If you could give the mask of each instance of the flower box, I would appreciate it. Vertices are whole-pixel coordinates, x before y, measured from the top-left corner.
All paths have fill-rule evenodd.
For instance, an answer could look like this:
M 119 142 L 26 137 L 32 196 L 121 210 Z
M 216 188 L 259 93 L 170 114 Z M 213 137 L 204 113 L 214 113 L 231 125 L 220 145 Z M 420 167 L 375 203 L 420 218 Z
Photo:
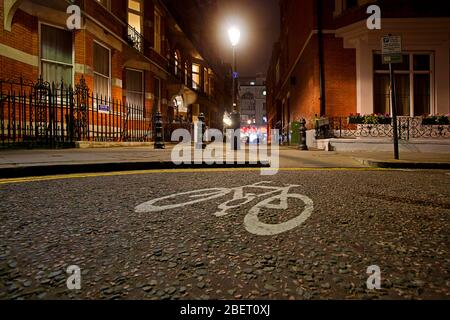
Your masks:
M 448 116 L 427 116 L 422 119 L 422 125 L 450 125 L 450 117 Z
M 358 115 L 354 116 L 352 115 L 348 118 L 348 122 L 349 124 L 372 125 L 378 125 L 376 124 L 383 125 L 388 125 L 392 123 L 392 118 L 390 117 L 378 115 L 368 115 L 364 116 Z

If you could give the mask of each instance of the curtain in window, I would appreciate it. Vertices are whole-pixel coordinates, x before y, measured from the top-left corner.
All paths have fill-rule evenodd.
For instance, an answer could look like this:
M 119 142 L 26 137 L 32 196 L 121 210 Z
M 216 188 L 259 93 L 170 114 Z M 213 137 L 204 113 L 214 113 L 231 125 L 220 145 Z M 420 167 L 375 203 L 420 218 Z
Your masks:
M 110 79 L 110 62 L 109 51 L 101 46 L 95 43 L 94 46 L 94 90 L 95 94 L 104 98 L 109 97 Z
M 397 107 L 397 116 L 409 116 L 410 114 L 410 74 L 395 74 L 396 87 L 396 91 L 397 101 L 396 99 Z
M 127 99 L 127 103 L 131 105 L 137 109 L 143 114 L 144 108 L 143 84 L 142 78 L 143 76 L 142 72 L 130 70 L 127 70 L 126 73 Z
M 390 84 L 389 75 L 383 74 L 376 74 L 374 80 L 374 112 L 377 114 L 390 114 Z
M 72 34 L 65 30 L 52 27 L 45 25 L 41 25 L 41 45 L 42 75 L 44 80 L 57 83 L 62 80 L 67 84 L 72 84 L 72 67 L 73 61 Z
M 94 44 L 94 71 L 104 76 L 109 77 L 110 62 L 109 59 L 109 51 L 101 46 L 97 44 Z
M 97 74 L 94 74 L 94 81 L 95 95 L 98 95 L 99 98 L 103 98 L 105 102 L 105 100 L 109 95 L 109 87 L 110 81 L 109 83 L 109 78 L 106 78 Z
M 425 114 L 427 115 L 431 113 L 430 102 L 430 74 L 415 74 L 414 77 L 414 116 L 421 116 Z
M 59 84 L 62 80 L 65 85 L 72 85 L 72 67 L 53 63 L 46 62 L 42 62 L 42 75 L 44 80 L 51 82 L 49 83 L 55 82 L 55 84 Z

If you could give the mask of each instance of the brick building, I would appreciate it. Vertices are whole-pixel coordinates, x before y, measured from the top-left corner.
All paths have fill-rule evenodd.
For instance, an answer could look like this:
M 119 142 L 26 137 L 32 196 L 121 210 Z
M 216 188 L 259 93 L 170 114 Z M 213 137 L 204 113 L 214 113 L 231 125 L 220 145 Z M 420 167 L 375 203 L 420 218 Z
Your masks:
M 212 42 L 207 39 L 197 40 L 190 32 L 204 28 L 205 21 L 199 18 L 180 22 L 176 4 L 170 1 L 150 0 L 80 0 L 76 1 L 54 0 L 5 0 L 0 3 L 0 78 L 4 80 L 22 78 L 28 81 L 36 81 L 40 75 L 48 82 L 63 82 L 75 86 L 83 76 L 92 94 L 137 105 L 141 110 L 141 116 L 150 119 L 158 110 L 162 112 L 165 124 L 183 120 L 190 122 L 195 121 L 200 112 L 204 112 L 209 126 L 221 128 L 224 105 L 229 102 L 231 69 L 216 59 Z M 69 30 L 66 23 L 70 15 L 66 12 L 69 5 L 74 3 L 81 8 L 82 21 L 80 30 Z M 201 8 L 211 16 L 215 14 L 214 0 Z M 182 4 L 195 6 L 198 1 L 188 0 Z
M 381 63 L 381 37 L 388 34 L 401 35 L 403 44 L 403 64 L 397 66 L 396 78 L 397 88 L 398 114 L 405 116 L 420 116 L 424 114 L 448 114 L 450 106 L 449 92 L 450 84 L 450 6 L 448 1 L 364 0 L 306 0 L 302 1 L 290 0 L 280 0 L 281 18 L 281 33 L 279 41 L 275 44 L 267 77 L 268 107 L 269 126 L 287 131 L 290 123 L 301 118 L 306 118 L 308 128 L 312 128 L 315 116 L 347 116 L 352 113 L 368 114 L 379 113 L 390 113 L 388 66 Z M 366 23 L 369 16 L 366 9 L 374 3 L 381 8 L 382 20 L 382 30 L 369 30 Z

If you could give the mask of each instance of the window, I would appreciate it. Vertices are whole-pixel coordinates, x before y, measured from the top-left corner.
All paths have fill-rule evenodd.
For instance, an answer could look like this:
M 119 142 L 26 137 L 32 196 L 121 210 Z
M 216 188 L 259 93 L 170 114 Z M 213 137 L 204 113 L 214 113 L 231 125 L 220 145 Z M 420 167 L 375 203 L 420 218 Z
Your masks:
M 216 96 L 215 95 L 215 78 L 214 73 L 210 68 L 209 70 L 209 95 L 212 97 Z
M 185 84 L 187 86 L 188 86 L 188 82 L 189 74 L 188 69 L 189 71 L 188 67 L 188 63 L 186 61 L 184 67 Z
M 97 43 L 94 43 L 94 93 L 100 97 L 106 97 L 110 96 L 110 86 L 111 82 L 110 67 L 110 50 L 102 46 Z
M 131 105 L 141 112 L 141 114 L 144 114 L 144 95 L 143 76 L 143 72 L 135 70 L 127 69 L 126 72 L 126 99 L 127 103 Z
M 180 74 L 179 67 L 180 69 L 180 57 L 177 51 L 175 51 L 174 56 L 174 72 L 176 76 Z
M 155 9 L 154 17 L 155 21 L 154 22 L 154 48 L 157 53 L 161 54 L 161 16 L 157 9 L 156 11 Z
M 397 106 L 397 114 L 400 116 L 419 116 L 432 113 L 432 102 L 431 87 L 432 81 L 431 72 L 432 74 L 431 63 L 432 55 L 428 53 L 403 54 L 403 63 L 395 65 L 396 96 Z M 381 54 L 374 54 L 374 113 L 391 114 L 390 95 L 390 87 L 389 66 L 386 64 L 382 64 L 382 58 Z
M 204 68 L 204 92 L 208 94 L 209 94 L 209 75 L 208 68 Z
M 200 65 L 196 64 L 193 64 L 192 67 L 192 88 L 195 89 L 200 89 Z
M 136 32 L 141 33 L 142 27 L 142 5 L 141 0 L 128 0 L 128 23 L 130 26 L 136 30 Z
M 276 73 L 276 83 L 278 84 L 280 80 L 280 60 L 278 59 L 276 66 L 275 75 Z
M 45 81 L 59 83 L 62 79 L 66 85 L 71 85 L 73 81 L 73 47 L 72 34 L 65 30 L 42 24 L 41 27 L 41 72 Z
M 161 88 L 161 83 L 159 78 L 154 78 L 154 99 L 153 110 L 153 114 L 157 114 L 155 113 L 161 110 L 160 106 Z

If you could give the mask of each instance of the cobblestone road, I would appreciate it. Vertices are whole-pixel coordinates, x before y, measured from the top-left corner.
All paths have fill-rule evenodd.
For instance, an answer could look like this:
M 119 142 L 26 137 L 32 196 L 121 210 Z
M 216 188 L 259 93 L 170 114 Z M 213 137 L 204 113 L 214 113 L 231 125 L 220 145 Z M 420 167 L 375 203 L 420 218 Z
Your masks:
M 450 215 L 450 175 L 444 172 L 330 170 L 326 171 L 281 172 L 273 177 L 261 177 L 258 172 L 235 172 L 161 173 L 58 180 L 0 185 L 0 299 L 337 299 L 416 299 L 449 299 L 450 279 L 449 229 Z M 262 191 L 257 188 L 244 189 L 256 199 L 240 206 L 238 201 L 227 204 L 237 206 L 222 217 L 214 216 L 221 204 L 232 199 L 232 192 L 219 197 L 221 191 L 202 193 L 218 196 L 210 200 L 168 210 L 151 212 L 136 212 L 135 207 L 150 200 L 178 193 L 208 188 L 234 188 L 252 184 L 266 180 L 273 186 L 297 185 L 288 192 L 306 196 L 313 201 L 314 210 L 304 223 L 286 232 L 269 236 L 257 235 L 247 230 L 252 221 L 245 218 L 254 206 L 273 195 L 256 198 Z M 260 207 L 258 218 L 261 223 L 276 224 L 296 218 L 307 206 L 301 198 L 289 197 L 286 211 Z M 66 286 L 67 268 L 70 264 L 81 267 L 81 291 L 69 291 Z M 367 290 L 367 267 L 377 265 L 381 268 L 382 290 Z M 199 199 L 185 195 L 159 202 L 159 206 L 172 205 Z

